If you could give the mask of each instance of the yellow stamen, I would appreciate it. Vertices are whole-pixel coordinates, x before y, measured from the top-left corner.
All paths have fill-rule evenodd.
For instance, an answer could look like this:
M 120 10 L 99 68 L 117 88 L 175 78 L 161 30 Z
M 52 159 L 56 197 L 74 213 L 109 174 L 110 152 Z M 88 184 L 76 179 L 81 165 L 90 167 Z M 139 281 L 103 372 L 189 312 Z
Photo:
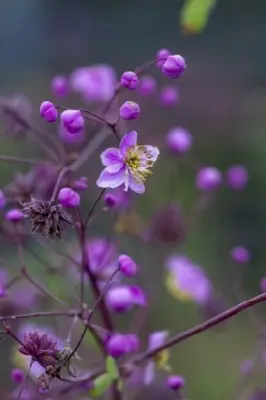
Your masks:
M 178 284 L 178 282 L 174 276 L 170 273 L 169 273 L 166 278 L 166 286 L 169 291 L 173 296 L 179 300 L 184 301 L 188 301 L 192 300 L 192 297 L 190 293 L 183 290 L 182 290 Z

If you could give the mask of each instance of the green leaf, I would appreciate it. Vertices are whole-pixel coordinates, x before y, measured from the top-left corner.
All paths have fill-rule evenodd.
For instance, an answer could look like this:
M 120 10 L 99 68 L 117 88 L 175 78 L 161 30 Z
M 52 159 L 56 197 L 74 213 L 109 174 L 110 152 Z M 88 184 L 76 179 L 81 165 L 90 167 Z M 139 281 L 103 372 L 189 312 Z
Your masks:
M 93 385 L 94 383 L 94 387 L 89 391 L 89 395 L 94 398 L 96 398 L 100 396 L 107 391 L 108 388 L 112 385 L 113 379 L 110 375 L 109 373 L 105 373 L 94 380 Z
M 119 378 L 119 372 L 116 361 L 113 357 L 109 356 L 108 356 L 106 360 L 106 367 L 107 371 L 114 381 L 115 380 Z
M 215 6 L 216 0 L 185 0 L 184 6 L 181 11 L 180 19 L 181 27 L 186 33 L 195 34 L 202 32 L 206 26 L 210 15 L 213 8 Z

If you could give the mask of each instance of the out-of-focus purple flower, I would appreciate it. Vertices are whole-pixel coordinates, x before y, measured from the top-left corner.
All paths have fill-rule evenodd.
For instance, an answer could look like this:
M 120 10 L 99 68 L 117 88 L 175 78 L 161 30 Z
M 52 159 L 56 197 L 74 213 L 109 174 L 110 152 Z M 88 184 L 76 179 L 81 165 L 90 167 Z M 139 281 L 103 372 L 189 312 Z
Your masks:
M 37 300 L 40 295 L 40 291 L 38 289 L 28 282 L 21 281 L 21 282 L 16 283 L 16 285 L 12 286 L 10 289 L 10 298 L 12 302 L 16 307 L 21 308 L 27 309 L 35 304 Z
M 201 267 L 193 263 L 189 258 L 185 256 L 180 256 L 174 255 L 169 257 L 166 261 L 166 267 L 168 271 L 167 286 L 171 294 L 180 300 L 186 301 L 187 300 L 193 300 L 200 305 L 204 305 L 210 297 L 212 293 L 212 286 L 209 280 L 204 272 Z
M 115 209 L 121 208 L 125 208 L 128 206 L 130 199 L 130 192 L 127 192 L 120 187 L 119 188 L 113 189 L 106 192 L 105 191 L 104 199 L 106 206 L 112 208 L 117 208 Z
M 4 208 L 6 204 L 6 198 L 2 190 L 0 190 L 0 209 Z
M 89 101 L 93 101 L 108 102 L 112 98 L 115 88 L 116 80 L 116 76 L 113 68 L 107 65 L 97 65 L 95 66 L 78 68 L 74 70 L 70 77 L 70 84 L 73 91 L 80 93 L 85 100 Z
M 169 376 L 167 380 L 167 386 L 171 389 L 175 391 L 182 389 L 185 385 L 185 379 L 181 376 L 175 375 L 171 375 L 173 376 Z
M 69 132 L 61 121 L 59 125 L 58 135 L 62 142 L 63 142 L 70 145 L 78 145 L 84 141 L 85 137 L 85 131 L 86 130 L 82 129 L 78 132 L 74 134 Z
M 24 220 L 24 215 L 22 211 L 18 209 L 10 209 L 5 215 L 6 220 L 8 221 L 15 222 L 13 223 L 19 222 L 23 220 Z
M 230 254 L 231 254 L 231 258 L 236 262 L 240 264 L 245 264 L 250 262 L 250 258 L 251 258 L 249 250 L 243 246 L 237 246 L 232 248 Z
M 120 107 L 119 114 L 121 119 L 126 120 L 132 120 L 137 119 L 140 114 L 140 108 L 138 104 L 132 101 L 127 101 Z
M 67 78 L 63 76 L 56 76 L 52 79 L 51 84 L 51 89 L 54 94 L 59 97 L 62 97 L 67 95 L 68 93 L 68 85 Z
M 160 100 L 163 105 L 167 107 L 171 107 L 175 105 L 176 105 L 179 100 L 179 94 L 176 88 L 172 86 L 167 86 L 162 89 L 160 95 Z
M 54 122 L 56 121 L 58 116 L 58 112 L 53 103 L 49 101 L 45 101 L 41 103 L 40 108 L 40 116 L 48 122 Z
M 16 368 L 11 371 L 11 377 L 13 382 L 17 384 L 21 384 L 24 381 L 25 375 L 24 371 L 20 369 Z
M 138 351 L 139 347 L 139 339 L 137 335 L 133 334 L 113 334 L 108 340 L 106 344 L 106 347 L 108 352 L 112 357 L 117 358 L 121 357 L 123 355 L 131 353 Z
M 167 59 L 171 54 L 170 50 L 166 49 L 163 48 L 158 51 L 156 57 L 156 65 L 161 68 L 166 61 Z
M 262 292 L 266 292 L 266 277 L 263 277 L 260 282 L 260 287 Z
M 78 207 L 80 204 L 80 195 L 76 192 L 70 188 L 62 188 L 59 193 L 58 196 L 58 200 L 60 204 L 67 208 L 71 208 Z
M 186 68 L 186 63 L 184 59 L 181 55 L 170 55 L 166 60 L 162 66 L 162 70 L 163 74 L 171 78 L 177 78 L 181 76 L 184 72 Z
M 129 189 L 139 194 L 143 194 L 145 190 L 144 183 L 147 177 L 151 174 L 150 169 L 158 158 L 159 152 L 159 148 L 149 145 L 137 145 L 137 132 L 133 131 L 125 134 L 120 143 L 119 149 L 115 148 L 110 148 L 104 151 L 101 155 L 102 164 L 106 167 L 101 174 L 97 181 L 97 186 L 105 188 L 116 188 L 123 185 L 126 191 Z
M 137 271 L 137 266 L 135 262 L 132 258 L 125 254 L 121 254 L 123 255 L 120 255 L 118 261 L 120 270 L 124 275 L 132 277 L 136 275 Z
M 64 111 L 63 111 L 60 116 L 61 121 L 63 125 L 68 132 L 72 134 L 76 134 L 83 130 L 85 124 L 85 120 L 80 110 L 75 110 L 69 109 Z
M 72 186 L 74 190 L 84 191 L 85 190 L 88 188 L 88 178 L 85 176 L 81 176 L 83 177 L 78 178 L 73 182 Z
M 109 308 L 115 311 L 120 312 L 127 311 L 133 307 L 134 305 L 145 306 L 147 302 L 146 297 L 142 289 L 137 286 L 129 285 L 118 285 L 109 289 L 106 295 L 106 303 L 108 304 Z
M 231 167 L 230 167 L 227 172 L 227 182 L 229 187 L 234 190 L 238 191 L 242 190 L 247 186 L 248 180 L 248 174 L 247 170 L 244 166 L 240 165 L 235 165 Z
M 173 153 L 178 154 L 183 154 L 185 153 L 191 148 L 192 144 L 192 135 L 186 129 L 181 127 L 176 127 L 178 128 L 174 128 L 169 131 L 166 137 L 166 143 L 168 147 Z
M 122 74 L 120 82 L 122 86 L 131 90 L 135 90 L 137 88 L 139 81 L 138 77 L 136 73 L 132 71 L 127 71 Z
M 215 167 L 209 166 L 208 167 L 204 167 L 200 169 L 196 177 L 196 184 L 199 189 L 203 191 L 211 191 L 217 189 L 221 184 L 222 180 L 222 176 L 221 172 Z
M 148 96 L 152 94 L 156 91 L 157 85 L 156 80 L 151 76 L 147 75 L 142 77 L 141 76 L 138 89 L 141 95 L 146 96 Z
M 147 363 L 144 369 L 143 374 L 143 381 L 146 386 L 150 385 L 153 381 L 155 377 L 156 367 L 160 369 L 168 369 L 168 364 L 169 354 L 168 350 L 164 350 L 156 354 L 155 358 Z M 154 350 L 159 347 L 163 345 L 167 339 L 169 334 L 167 331 L 160 331 L 152 333 L 149 337 L 148 344 L 148 350 Z

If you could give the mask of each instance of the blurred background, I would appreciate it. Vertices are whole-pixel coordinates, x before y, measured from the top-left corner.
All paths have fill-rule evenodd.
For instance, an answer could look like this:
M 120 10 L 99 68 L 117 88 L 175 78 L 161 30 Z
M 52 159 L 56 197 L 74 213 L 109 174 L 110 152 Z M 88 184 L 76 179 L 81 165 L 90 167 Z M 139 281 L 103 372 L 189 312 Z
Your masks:
M 244 272 L 245 297 L 260 292 L 259 282 L 265 271 L 266 201 L 265 164 L 266 146 L 265 132 L 266 126 L 266 54 L 264 50 L 266 5 L 263 0 L 218 0 L 204 31 L 197 35 L 186 35 L 181 32 L 179 17 L 183 1 L 179 0 L 150 1 L 64 0 L 10 0 L 0 2 L 0 35 L 1 57 L 0 69 L 1 97 L 22 93 L 32 102 L 37 122 L 39 106 L 42 100 L 56 100 L 50 92 L 50 81 L 56 74 L 69 75 L 76 67 L 104 63 L 114 67 L 118 76 L 124 71 L 134 68 L 153 58 L 158 49 L 165 47 L 185 57 L 188 67 L 183 77 L 176 83 L 181 97 L 178 105 L 171 108 L 162 107 L 156 94 L 150 99 L 138 99 L 143 111 L 139 121 L 129 126 L 136 128 L 141 136 L 163 147 L 165 134 L 174 126 L 185 126 L 193 135 L 195 144 L 190 156 L 204 165 L 214 165 L 224 171 L 233 164 L 244 164 L 249 170 L 249 185 L 244 192 L 234 192 L 224 188 L 181 246 L 157 248 L 143 244 L 131 236 L 123 238 L 122 246 L 136 258 L 141 267 L 141 281 L 154 298 L 142 335 L 154 330 L 167 329 L 171 334 L 190 327 L 203 319 L 197 307 L 190 303 L 180 303 L 167 292 L 164 286 L 164 259 L 168 251 L 187 254 L 207 271 L 218 292 L 229 306 L 236 301 L 230 285 L 233 269 L 243 267 L 235 266 L 230 259 L 229 252 L 232 246 L 243 245 L 251 249 L 252 261 Z M 222 326 L 183 343 L 173 350 L 171 357 L 173 370 L 186 378 L 186 394 L 189 399 L 206 399 L 225 400 L 233 398 L 238 380 L 241 362 L 252 355 L 258 334 L 245 313 Z M 155 177 L 149 182 L 146 196 L 136 199 L 136 209 L 144 224 L 156 210 L 168 202 L 178 201 L 189 216 L 199 196 L 195 188 L 195 171 L 164 153 L 156 167 Z M 1 142 L 1 154 L 36 155 L 40 151 L 31 140 L 18 142 L 4 133 Z M 83 172 L 92 181 L 86 202 L 92 202 L 97 191 L 92 182 L 101 169 L 98 156 Z M 2 187 L 12 179 L 15 167 L 1 163 L 0 177 Z M 12 386 L 3 356 L 0 365 L 0 385 L 4 388 Z M 106 233 L 106 220 L 101 218 L 93 226 L 90 236 Z M 155 67 L 150 73 L 157 79 L 159 89 L 170 83 Z M 11 247 L 2 251 L 14 266 L 15 262 Z M 75 106 L 75 98 L 59 100 L 64 105 Z M 127 99 L 128 93 L 123 93 L 120 101 Z M 0 349 L 4 353 L 10 350 L 5 346 Z M 263 316 L 264 307 L 258 309 Z M 263 380 L 254 384 L 261 386 Z

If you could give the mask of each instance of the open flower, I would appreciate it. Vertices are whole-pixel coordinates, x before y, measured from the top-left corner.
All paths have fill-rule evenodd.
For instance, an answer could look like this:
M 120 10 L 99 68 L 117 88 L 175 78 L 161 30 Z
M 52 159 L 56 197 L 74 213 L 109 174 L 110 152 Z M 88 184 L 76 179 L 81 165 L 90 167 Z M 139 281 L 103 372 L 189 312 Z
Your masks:
M 101 158 L 102 164 L 106 167 L 101 174 L 97 181 L 97 186 L 105 188 L 116 188 L 123 185 L 126 192 L 129 188 L 133 191 L 139 194 L 144 193 L 145 189 L 144 182 L 151 173 L 150 169 L 159 156 L 159 149 L 150 145 L 137 145 L 137 132 L 133 131 L 125 134 L 120 143 L 119 149 L 115 148 L 109 148 L 101 154 Z
M 158 352 L 152 360 L 148 362 L 144 370 L 144 384 L 148 386 L 151 384 L 154 379 L 155 375 L 156 368 L 163 370 L 169 371 L 170 369 L 168 364 L 169 358 L 169 354 L 168 349 Z M 168 337 L 168 331 L 158 331 L 153 333 L 149 336 L 148 345 L 148 350 L 154 350 L 164 344 L 164 343 Z
M 188 257 L 184 256 L 170 256 L 166 261 L 166 266 L 168 270 L 168 274 L 166 283 L 169 290 L 172 295 L 178 299 L 184 301 L 189 300 L 193 300 L 199 304 L 205 304 L 211 296 L 212 292 L 212 287 L 210 282 L 203 270 L 197 265 L 192 262 Z

